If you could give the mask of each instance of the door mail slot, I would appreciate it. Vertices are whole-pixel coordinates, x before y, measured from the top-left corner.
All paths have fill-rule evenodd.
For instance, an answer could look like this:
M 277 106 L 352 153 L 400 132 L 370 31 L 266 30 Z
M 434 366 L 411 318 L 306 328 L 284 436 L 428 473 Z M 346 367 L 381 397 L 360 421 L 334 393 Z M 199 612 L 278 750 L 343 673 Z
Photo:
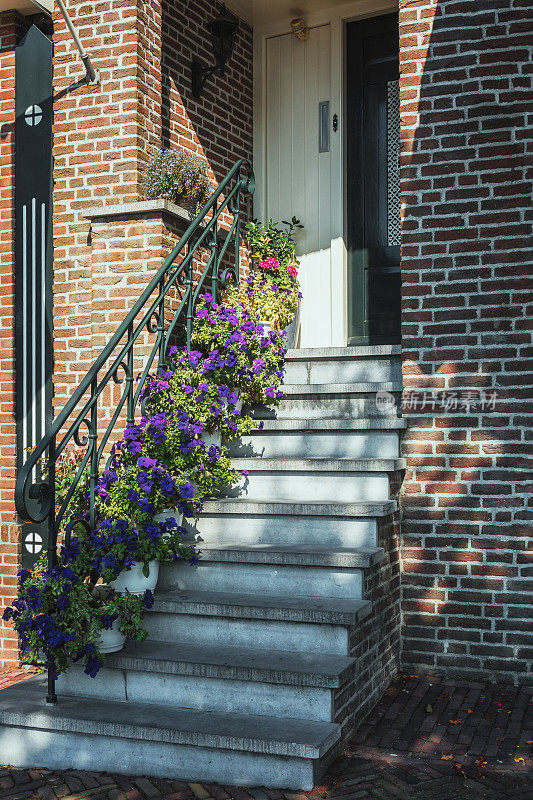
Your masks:
M 319 103 L 319 153 L 330 152 L 330 129 L 329 125 L 330 115 L 330 101 L 324 101 Z

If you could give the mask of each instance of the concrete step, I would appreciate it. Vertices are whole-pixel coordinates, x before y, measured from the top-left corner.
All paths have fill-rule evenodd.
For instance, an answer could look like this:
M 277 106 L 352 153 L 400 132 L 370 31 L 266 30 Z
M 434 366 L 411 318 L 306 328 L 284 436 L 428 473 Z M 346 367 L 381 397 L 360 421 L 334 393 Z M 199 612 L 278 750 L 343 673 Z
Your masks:
M 286 458 L 306 458 L 313 457 L 336 458 L 398 458 L 400 451 L 400 434 L 405 422 L 396 416 L 371 419 L 344 420 L 340 419 L 281 419 L 263 420 L 263 430 L 256 429 L 240 439 L 233 440 L 229 445 L 230 455 L 235 458 L 257 457 L 272 458 L 282 456 Z
M 150 641 L 127 643 L 124 650 L 106 657 L 105 666 L 96 680 L 89 682 L 81 666 L 74 665 L 58 680 L 57 691 L 62 696 L 86 696 L 89 690 L 92 698 L 137 703 L 148 703 L 225 712 L 332 721 L 333 691 L 346 683 L 355 672 L 355 659 L 331 655 L 318 655 L 310 653 L 250 650 L 241 648 L 217 647 L 184 642 L 166 643 Z
M 289 565 L 309 567 L 338 568 L 367 568 L 380 562 L 385 556 L 383 548 L 375 547 L 326 547 L 318 545 L 294 545 L 244 544 L 237 542 L 221 545 L 201 545 L 201 558 L 203 562 L 243 563 L 248 564 Z
M 237 542 L 262 544 L 291 544 L 294 548 L 303 544 L 320 545 L 326 543 L 331 547 L 352 547 L 375 546 L 377 539 L 377 521 L 390 515 L 396 508 L 396 501 L 339 503 L 309 502 L 305 503 L 287 502 L 254 502 L 244 499 L 219 499 L 206 502 L 199 520 L 194 524 L 186 523 L 190 537 L 200 544 L 213 545 L 218 543 Z
M 208 561 L 201 558 L 197 566 L 191 566 L 186 563 L 180 563 L 161 570 L 158 585 L 161 590 L 191 591 L 200 590 L 207 586 L 214 592 L 228 593 L 234 591 L 236 586 L 245 594 L 273 592 L 278 595 L 291 595 L 296 598 L 311 597 L 361 598 L 363 587 L 362 569 L 288 566 Z
M 45 681 L 39 677 L 0 691 L 0 763 L 26 768 L 41 765 L 54 769 L 69 768 L 171 778 L 188 781 L 219 782 L 235 785 L 257 785 L 259 775 L 264 786 L 310 790 L 335 753 L 340 737 L 340 726 L 332 723 L 254 715 L 243 715 L 155 705 L 65 697 L 55 706 L 44 705 Z
M 259 405 L 250 410 L 253 417 L 261 419 L 283 418 L 287 419 L 304 418 L 310 419 L 323 418 L 348 419 L 374 417 L 394 417 L 400 415 L 400 403 L 402 387 L 401 382 L 350 382 L 352 383 L 285 384 L 281 387 L 284 394 L 278 407 L 264 406 Z
M 248 472 L 235 486 L 225 488 L 220 495 L 227 497 L 241 497 L 252 500 L 264 501 L 291 500 L 299 502 L 314 501 L 350 502 L 357 500 L 386 500 L 390 499 L 389 473 L 405 468 L 405 461 L 399 458 L 391 459 L 310 458 L 306 459 L 276 458 L 240 458 L 233 460 L 233 467 Z
M 321 547 L 296 549 L 252 544 L 227 546 L 212 549 L 202 548 L 198 565 L 194 566 L 184 563 L 162 566 L 159 574 L 158 591 L 175 590 L 179 591 L 200 590 L 208 585 L 213 592 L 232 592 L 237 585 L 243 593 L 256 594 L 261 592 L 300 597 L 334 597 L 361 598 L 363 585 L 362 570 L 384 558 L 384 551 L 379 548 L 345 548 L 341 551 L 334 548 Z
M 349 656 L 349 628 L 359 624 L 370 612 L 372 603 L 359 599 L 320 597 L 302 597 L 208 591 L 185 591 L 157 592 L 154 607 L 143 619 L 150 639 L 165 642 L 184 642 L 265 650 L 297 651 L 311 653 L 326 653 Z
M 287 383 L 334 383 L 402 381 L 401 354 L 401 347 L 392 345 L 378 345 L 366 347 L 296 349 L 288 351 L 285 361 L 285 375 Z

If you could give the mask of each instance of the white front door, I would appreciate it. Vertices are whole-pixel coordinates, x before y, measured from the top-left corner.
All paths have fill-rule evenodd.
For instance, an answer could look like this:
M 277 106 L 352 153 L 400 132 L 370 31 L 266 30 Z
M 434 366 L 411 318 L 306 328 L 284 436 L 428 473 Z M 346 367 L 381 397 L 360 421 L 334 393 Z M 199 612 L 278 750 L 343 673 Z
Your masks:
M 339 133 L 334 130 L 333 117 L 339 110 L 332 101 L 332 37 L 330 23 L 311 28 L 309 39 L 303 43 L 292 34 L 267 37 L 263 112 L 264 178 L 262 214 L 266 222 L 270 217 L 275 221 L 289 220 L 294 214 L 305 226 L 298 236 L 298 252 L 301 263 L 299 276 L 303 295 L 300 347 L 323 347 L 339 344 L 337 329 L 344 321 L 337 320 L 339 297 L 345 287 L 337 285 L 335 263 L 339 259 L 338 248 L 332 246 L 332 240 L 341 237 L 341 183 L 338 169 L 340 148 Z

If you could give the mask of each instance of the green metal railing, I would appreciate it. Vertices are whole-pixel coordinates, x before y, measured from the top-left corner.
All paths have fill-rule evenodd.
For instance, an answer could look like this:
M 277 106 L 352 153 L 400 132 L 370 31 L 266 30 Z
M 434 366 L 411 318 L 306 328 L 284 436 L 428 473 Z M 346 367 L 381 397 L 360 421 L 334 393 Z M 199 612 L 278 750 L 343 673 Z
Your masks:
M 125 408 L 127 424 L 133 424 L 143 387 L 154 364 L 160 366 L 165 362 L 170 344 L 180 332 L 183 343 L 190 347 L 195 304 L 206 283 L 216 299 L 219 286 L 224 287 L 230 278 L 238 284 L 242 238 L 240 218 L 243 194 L 254 194 L 255 180 L 251 164 L 242 158 L 232 168 L 190 225 L 85 376 L 46 434 L 32 451 L 17 477 L 15 492 L 16 509 L 22 521 L 29 523 L 47 523 L 47 554 L 49 568 L 56 563 L 58 538 L 68 506 L 83 475 L 89 470 L 89 515 L 83 524 L 93 530 L 95 522 L 95 491 L 97 487 L 99 466 L 109 439 Z M 59 509 L 56 509 L 55 468 L 56 462 L 71 441 L 85 450 L 74 478 Z M 98 402 L 110 382 L 124 385 L 120 398 L 107 425 L 98 425 Z M 142 336 L 144 366 L 139 378 L 134 377 L 135 347 Z M 209 254 L 198 282 L 194 280 L 194 258 L 200 249 Z M 180 302 L 169 323 L 165 325 L 165 299 L 176 301 L 176 294 Z M 47 702 L 56 703 L 55 682 L 49 673 Z M 43 460 L 46 464 L 46 480 L 36 480 Z M 222 215 L 231 216 L 230 228 L 222 226 Z M 67 544 L 74 522 L 64 527 Z M 147 335 L 153 337 L 147 356 L 145 352 Z

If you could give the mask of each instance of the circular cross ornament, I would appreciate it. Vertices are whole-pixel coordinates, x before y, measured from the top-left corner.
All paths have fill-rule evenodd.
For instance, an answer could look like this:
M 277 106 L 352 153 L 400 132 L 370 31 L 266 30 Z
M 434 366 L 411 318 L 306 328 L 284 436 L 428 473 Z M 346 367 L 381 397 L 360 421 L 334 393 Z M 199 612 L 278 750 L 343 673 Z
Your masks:
M 43 548 L 43 541 L 42 536 L 38 533 L 31 531 L 25 536 L 24 541 L 24 546 L 29 553 L 34 554 L 38 554 Z
M 27 125 L 32 126 L 37 126 L 41 122 L 43 115 L 42 108 L 38 105 L 29 105 L 24 114 L 25 121 Z

